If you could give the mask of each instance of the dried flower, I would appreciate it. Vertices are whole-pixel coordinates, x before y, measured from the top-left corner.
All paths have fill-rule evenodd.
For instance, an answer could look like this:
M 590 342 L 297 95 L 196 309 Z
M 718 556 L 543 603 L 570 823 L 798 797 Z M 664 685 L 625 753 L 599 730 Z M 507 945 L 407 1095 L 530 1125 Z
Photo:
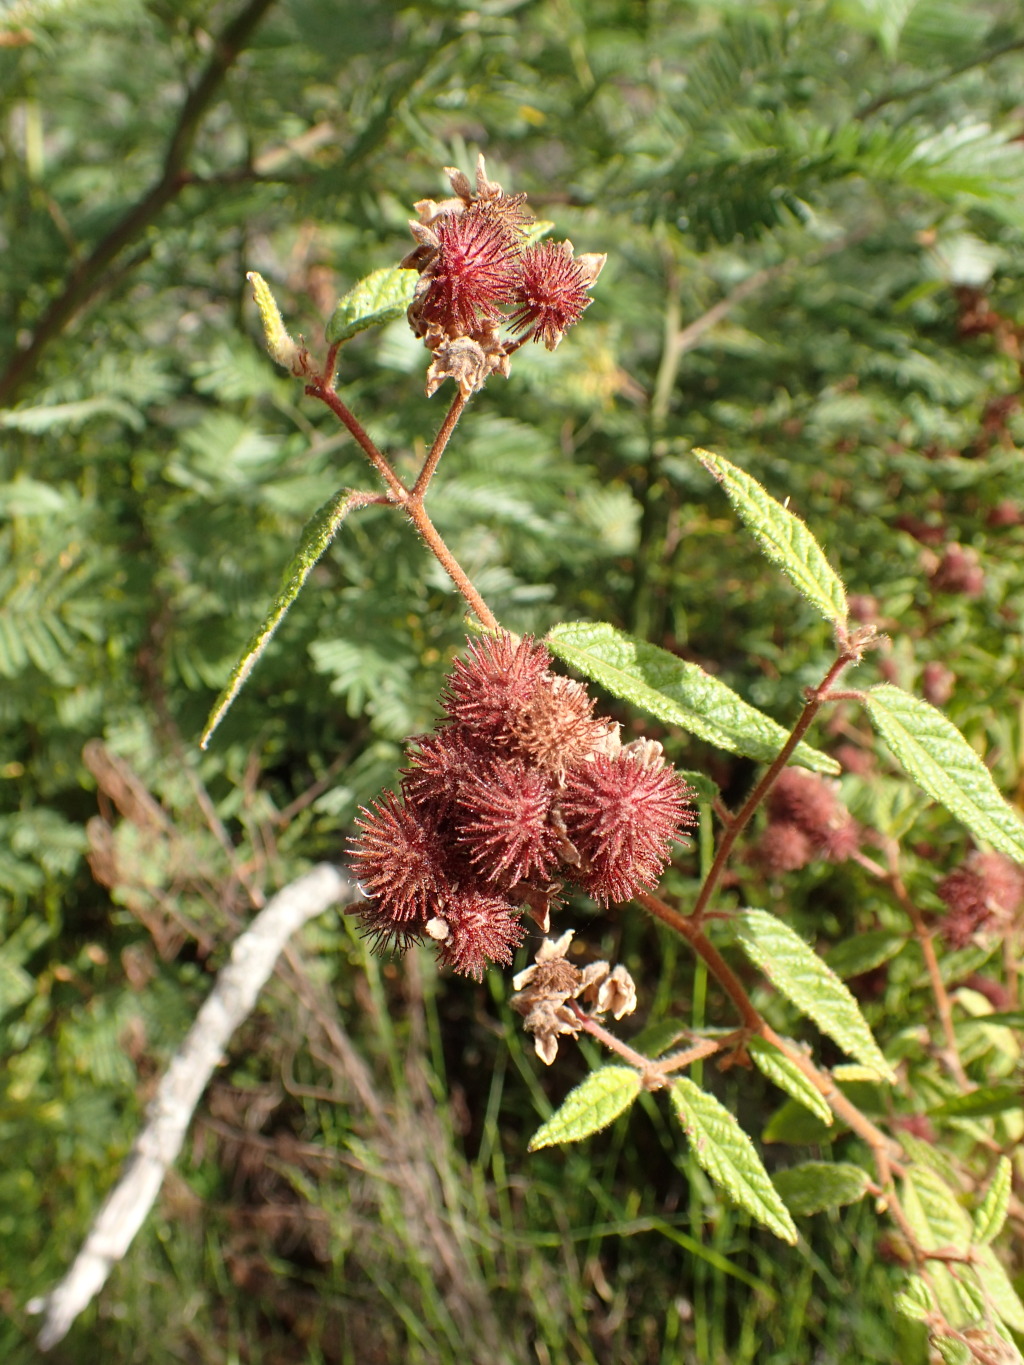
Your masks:
M 378 946 L 402 947 L 424 936 L 437 943 L 441 962 L 478 979 L 488 962 L 507 963 L 526 933 L 520 918 L 526 911 L 545 931 L 565 877 L 605 903 L 625 900 L 658 882 L 672 844 L 694 820 L 686 805 L 691 792 L 665 761 L 659 744 L 645 740 L 622 747 L 615 723 L 593 716 L 594 703 L 583 686 L 550 673 L 548 651 L 528 638 L 517 642 L 505 633 L 472 643 L 466 657 L 456 661 L 441 700 L 446 715 L 433 733 L 416 739 L 402 778 L 402 799 L 389 791 L 359 818 L 352 863 L 369 899 L 358 911 Z M 592 998 L 597 1009 L 630 1009 L 628 980 L 594 968 L 580 989 L 600 982 L 602 992 Z
M 362 886 L 382 912 L 398 925 L 427 920 L 431 906 L 442 894 L 445 883 L 443 850 L 433 829 L 423 822 L 418 811 L 403 805 L 393 792 L 385 792 L 382 802 L 375 802 L 373 812 L 364 808 L 356 826 L 363 832 L 353 851 L 354 868 Z
M 560 1036 L 577 1036 L 584 1024 L 580 1013 L 566 1004 L 571 999 L 581 999 L 591 1006 L 590 1017 L 598 1018 L 610 1009 L 618 1020 L 636 1007 L 636 988 L 628 971 L 620 965 L 611 970 L 607 962 L 592 962 L 581 970 L 566 960 L 566 956 L 574 931 L 568 930 L 557 940 L 545 939 L 539 947 L 533 963 L 512 980 L 516 993 L 510 1000 L 511 1007 L 524 1017 L 524 1029 L 533 1034 L 536 1053 L 548 1066 L 555 1060 Z
M 542 686 L 547 672 L 549 656 L 527 636 L 516 643 L 508 633 L 472 642 L 466 659 L 457 659 L 441 699 L 444 712 L 468 731 L 500 748 L 508 748 L 516 743 L 513 721 L 533 700 Z
M 770 825 L 788 824 L 804 832 L 817 855 L 834 862 L 845 861 L 859 847 L 860 832 L 856 823 L 839 800 L 834 786 L 819 776 L 801 769 L 789 767 L 783 770 L 768 796 L 767 807 Z
M 523 942 L 526 932 L 514 907 L 499 897 L 478 891 L 453 897 L 443 919 L 449 932 L 440 944 L 439 961 L 459 973 L 481 981 L 488 963 L 511 964 L 514 950 Z
M 552 784 L 543 772 L 529 769 L 519 760 L 495 759 L 468 778 L 459 795 L 459 841 L 487 880 L 513 884 L 531 877 L 548 880 L 556 865 L 557 855 L 556 835 L 548 821 L 553 794 Z
M 491 374 L 509 375 L 509 354 L 531 336 L 552 350 L 590 304 L 590 291 L 607 257 L 589 253 L 574 259 L 571 242 L 527 244 L 527 231 L 534 220 L 525 205 L 525 195 L 506 195 L 500 184 L 487 178 L 483 156 L 478 159 L 475 185 L 458 169 L 446 168 L 455 197 L 440 202 L 428 199 L 416 203 L 418 218 L 409 222 L 417 246 L 400 264 L 421 273 L 408 314 L 411 327 L 433 354 L 426 381 L 429 396 L 449 377 L 457 383 L 464 399 L 481 388 Z M 505 343 L 498 332 L 506 323 L 519 340 Z

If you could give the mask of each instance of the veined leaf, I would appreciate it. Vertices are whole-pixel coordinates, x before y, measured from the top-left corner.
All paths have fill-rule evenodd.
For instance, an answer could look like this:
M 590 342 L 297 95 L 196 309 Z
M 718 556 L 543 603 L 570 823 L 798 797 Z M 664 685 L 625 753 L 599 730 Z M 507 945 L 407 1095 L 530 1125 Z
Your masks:
M 766 763 L 775 758 L 788 736 L 786 731 L 696 664 L 681 659 L 659 647 L 627 635 L 607 623 L 574 623 L 557 624 L 544 639 L 553 654 L 615 695 L 667 723 L 675 725 L 720 748 Z M 812 770 L 836 775 L 841 769 L 834 760 L 802 742 L 794 751 L 793 760 Z
M 846 1131 L 846 1125 L 839 1120 L 828 1126 L 796 1100 L 791 1098 L 785 1101 L 769 1118 L 761 1132 L 761 1141 L 766 1144 L 783 1143 L 790 1145 L 821 1146 L 829 1144 Z
M 853 995 L 838 977 L 792 929 L 776 917 L 762 910 L 752 909 L 743 912 L 736 921 L 737 939 L 750 959 L 761 969 L 778 990 L 851 1056 L 892 1084 L 896 1078 L 877 1045 Z
M 905 945 L 907 937 L 882 929 L 852 935 L 836 944 L 827 955 L 828 966 L 843 980 L 872 970 L 894 957 Z
M 797 1243 L 797 1231 L 788 1210 L 771 1181 L 750 1139 L 730 1112 L 715 1098 L 686 1078 L 677 1078 L 670 1086 L 671 1099 L 680 1122 L 690 1142 L 697 1162 L 713 1181 L 721 1185 L 730 1198 L 781 1239 L 792 1244 Z
M 811 1161 L 776 1173 L 772 1181 L 791 1213 L 798 1216 L 815 1214 L 829 1208 L 839 1207 L 856 1202 L 863 1197 L 869 1183 L 868 1175 L 859 1167 L 849 1163 L 832 1163 Z
M 755 1035 L 748 1041 L 748 1050 L 754 1063 L 763 1074 L 782 1090 L 812 1113 L 825 1124 L 831 1126 L 833 1122 L 833 1115 L 826 1100 L 794 1063 L 777 1048 L 765 1040 Z
M 976 1245 L 987 1245 L 999 1234 L 1006 1220 L 1012 1179 L 1012 1163 L 1008 1157 L 1001 1155 L 986 1194 L 975 1212 L 973 1223 L 973 1240 Z
M 990 1246 L 975 1247 L 978 1283 L 985 1301 L 1006 1325 L 1015 1331 L 1024 1334 L 1024 1305 L 1012 1284 L 1004 1267 Z
M 1024 863 L 1024 824 L 999 793 L 990 773 L 958 729 L 930 704 L 888 683 L 871 688 L 865 695 L 865 703 L 873 724 L 905 771 L 931 796 L 961 821 L 971 832 L 1019 863 Z
M 802 520 L 771 496 L 756 480 L 724 458 L 709 451 L 697 448 L 693 453 L 722 486 L 742 520 L 751 531 L 766 556 L 782 570 L 801 594 L 828 620 L 838 627 L 845 626 L 848 613 L 845 589 L 810 530 Z
M 326 338 L 329 344 L 344 342 L 360 331 L 398 319 L 411 304 L 419 276 L 416 270 L 397 267 L 386 267 L 375 271 L 361 280 L 340 299 L 327 325 Z
M 970 1118 L 988 1117 L 1014 1109 L 1024 1108 L 1024 1096 L 1018 1086 L 1005 1084 L 980 1087 L 967 1093 L 955 1096 L 929 1111 L 932 1116 Z
M 925 1166 L 913 1165 L 904 1176 L 901 1201 L 913 1233 L 924 1251 L 952 1248 L 966 1254 L 971 1241 L 972 1227 L 970 1217 L 959 1204 L 953 1192 L 937 1172 Z M 972 1297 L 942 1263 L 930 1263 L 929 1272 L 933 1289 L 940 1308 L 955 1328 L 975 1317 Z
M 605 1066 L 593 1072 L 567 1096 L 560 1108 L 544 1123 L 531 1139 L 528 1151 L 533 1151 L 562 1142 L 578 1141 L 608 1126 L 635 1101 L 640 1092 L 641 1084 L 639 1073 L 630 1067 Z
M 931 1291 L 919 1276 L 913 1275 L 907 1279 L 904 1290 L 896 1295 L 895 1301 L 897 1310 L 904 1315 L 919 1321 L 925 1321 L 935 1309 L 936 1305 Z
M 358 494 L 346 489 L 341 490 L 322 506 L 304 527 L 297 552 L 285 571 L 280 589 L 269 612 L 251 638 L 211 711 L 200 740 L 200 747 L 205 749 L 212 735 L 241 689 L 315 565 L 328 547 Z

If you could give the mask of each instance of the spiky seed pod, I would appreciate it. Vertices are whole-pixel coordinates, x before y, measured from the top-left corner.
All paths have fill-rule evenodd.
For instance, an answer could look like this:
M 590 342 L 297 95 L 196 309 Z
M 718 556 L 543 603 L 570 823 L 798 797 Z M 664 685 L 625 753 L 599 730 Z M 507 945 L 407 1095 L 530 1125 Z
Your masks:
M 815 847 L 811 839 L 804 830 L 787 821 L 772 821 L 768 825 L 762 837 L 752 853 L 752 861 L 771 877 L 802 869 L 814 859 Z
M 394 792 L 386 791 L 371 811 L 363 807 L 356 823 L 362 833 L 351 841 L 352 865 L 360 884 L 372 900 L 374 919 L 372 931 L 380 934 L 384 922 L 392 922 L 397 926 L 423 924 L 446 889 L 444 847 L 433 827 L 424 821 L 418 811 L 402 804 Z
M 860 830 L 837 796 L 835 788 L 821 777 L 805 770 L 791 767 L 783 770 L 769 794 L 766 804 L 771 823 L 793 825 L 807 836 L 817 854 L 834 862 L 844 861 L 854 853 L 860 844 Z
M 557 837 L 548 822 L 553 793 L 551 783 L 541 771 L 528 769 L 520 760 L 493 760 L 466 780 L 458 797 L 460 815 L 458 841 L 472 863 L 486 880 L 510 887 L 527 878 L 548 880 L 557 863 Z
M 515 735 L 517 749 L 540 767 L 560 779 L 568 768 L 580 764 L 603 745 L 615 728 L 608 720 L 594 720 L 593 713 L 595 702 L 582 684 L 562 677 L 547 674 L 527 703 L 509 718 L 510 729 Z
M 455 897 L 446 908 L 444 918 L 448 931 L 439 948 L 439 961 L 461 974 L 481 980 L 489 963 L 510 964 L 515 950 L 524 940 L 527 931 L 513 907 L 501 898 L 478 890 L 470 890 Z
M 549 660 L 547 652 L 526 636 L 516 645 L 508 633 L 473 641 L 467 657 L 456 660 L 441 700 L 445 713 L 475 737 L 487 740 L 498 748 L 508 748 L 516 743 L 516 733 L 510 722 L 533 700 L 545 677 Z
M 502 320 L 501 306 L 510 301 L 517 276 L 518 247 L 515 236 L 501 217 L 478 212 L 447 213 L 435 220 L 430 229 L 437 241 L 436 253 L 423 271 L 412 315 L 421 332 L 433 325 L 450 338 L 468 336 Z
M 613 759 L 600 755 L 569 773 L 560 806 L 570 838 L 582 856 L 582 867 L 572 875 L 594 899 L 605 904 L 627 901 L 642 890 L 655 887 L 670 856 L 670 846 L 696 818 L 686 805 L 693 795 L 671 767 L 650 768 L 627 753 Z
M 604 257 L 574 258 L 572 244 L 567 242 L 542 242 L 524 251 L 519 260 L 518 276 L 512 301 L 514 310 L 509 322 L 513 332 L 528 332 L 534 341 L 543 341 L 549 351 L 555 348 L 568 328 L 578 322 L 592 301 L 588 291 L 604 263 Z
M 942 924 L 942 934 L 951 948 L 965 947 L 976 931 L 985 928 L 999 917 L 1006 919 L 1016 916 L 1024 902 L 1024 870 L 1002 854 L 974 852 L 966 863 L 952 872 L 939 883 L 936 891 L 949 910 Z
M 460 726 L 448 725 L 430 734 L 418 737 L 410 743 L 416 746 L 409 756 L 411 760 L 409 767 L 402 769 L 402 791 L 407 803 L 421 812 L 428 812 L 437 827 L 445 825 L 456 808 L 458 794 L 480 760 L 479 746 L 472 744 Z

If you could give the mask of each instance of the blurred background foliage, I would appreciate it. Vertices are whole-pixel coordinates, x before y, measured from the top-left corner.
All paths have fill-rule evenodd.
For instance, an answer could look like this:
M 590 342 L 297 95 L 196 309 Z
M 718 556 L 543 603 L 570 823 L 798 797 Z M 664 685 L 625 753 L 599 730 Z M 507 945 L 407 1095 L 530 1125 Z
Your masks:
M 313 350 L 339 293 L 407 252 L 412 202 L 445 193 L 442 165 L 487 168 L 581 250 L 609 252 L 592 309 L 553 357 L 533 347 L 472 403 L 431 495 L 431 514 L 505 626 L 539 633 L 559 619 L 604 618 L 699 661 L 785 724 L 830 657 L 826 629 L 755 552 L 688 451 L 704 443 L 746 468 L 808 520 L 845 576 L 858 612 L 892 637 L 861 671 L 928 694 L 966 731 L 1012 800 L 1021 796 L 1024 471 L 1020 456 L 1024 184 L 1024 20 L 1016 0 L 431 0 L 413 5 L 345 0 L 14 0 L 0 8 L 0 1175 L 0 1352 L 11 1363 L 36 1359 L 24 1302 L 60 1277 L 127 1150 L 157 1078 L 254 905 L 317 858 L 339 859 L 354 811 L 395 774 L 405 736 L 425 727 L 464 626 L 458 600 L 400 519 L 373 508 L 346 524 L 206 755 L 194 745 L 209 705 L 272 596 L 306 518 L 340 485 L 374 486 L 348 437 L 263 355 L 244 272 L 260 270 Z M 428 956 L 376 963 L 342 916 L 311 929 L 279 971 L 195 1121 L 191 1145 L 136 1246 L 54 1360 L 311 1362 L 924 1362 L 922 1334 L 891 1314 L 898 1257 L 866 1206 L 804 1222 L 801 1247 L 784 1249 L 719 1200 L 656 1106 L 580 1149 L 525 1155 L 529 1133 L 584 1071 L 577 1053 L 542 1074 L 507 1013 L 508 979 L 438 980 Z M 741 866 L 737 894 L 783 911 L 824 949 L 878 929 L 891 939 L 853 982 L 881 1037 L 911 1058 L 897 1109 L 918 1119 L 947 1092 L 921 1034 L 932 1013 L 920 957 L 898 912 L 859 873 L 816 865 L 779 887 Z M 845 795 L 865 823 L 910 837 L 907 880 L 923 905 L 967 846 L 963 834 L 896 785 L 853 708 L 837 713 L 816 738 L 845 759 Z M 426 354 L 399 323 L 343 351 L 341 390 L 379 443 L 410 471 L 441 418 L 445 397 L 423 398 Z M 588 951 L 627 961 L 640 982 L 641 1014 L 729 1023 L 729 1012 L 673 942 L 636 916 L 580 910 L 575 920 Z M 964 1018 L 1008 999 L 1015 970 L 982 942 L 948 963 Z M 829 1145 L 788 1127 L 764 1078 L 708 1075 L 753 1133 Z M 666 734 L 682 766 L 707 769 L 732 800 L 750 783 L 750 767 Z M 1016 1075 L 1017 1040 L 992 1026 L 966 1053 L 975 1079 Z M 1014 1113 L 951 1128 L 942 1141 L 969 1166 L 979 1144 L 1019 1139 Z M 768 1155 L 782 1166 L 810 1149 L 778 1145 Z M 677 885 L 685 898 L 696 868 L 682 858 Z

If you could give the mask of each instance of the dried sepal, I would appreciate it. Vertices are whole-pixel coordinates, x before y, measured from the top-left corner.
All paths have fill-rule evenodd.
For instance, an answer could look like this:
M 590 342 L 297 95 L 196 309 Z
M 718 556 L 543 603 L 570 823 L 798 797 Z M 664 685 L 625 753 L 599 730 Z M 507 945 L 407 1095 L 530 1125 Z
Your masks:
M 605 961 L 592 962 L 580 970 L 566 958 L 574 931 L 568 930 L 558 940 L 544 939 L 536 954 L 534 963 L 516 975 L 512 982 L 516 993 L 510 1000 L 511 1007 L 524 1017 L 524 1030 L 533 1035 L 536 1054 L 548 1065 L 555 1060 L 560 1036 L 578 1036 L 587 1017 L 598 1019 L 611 1008 L 618 1019 L 635 1008 L 636 994 L 634 983 L 625 967 L 617 966 L 612 970 Z M 575 998 L 590 1007 L 587 1016 L 567 1004 Z

